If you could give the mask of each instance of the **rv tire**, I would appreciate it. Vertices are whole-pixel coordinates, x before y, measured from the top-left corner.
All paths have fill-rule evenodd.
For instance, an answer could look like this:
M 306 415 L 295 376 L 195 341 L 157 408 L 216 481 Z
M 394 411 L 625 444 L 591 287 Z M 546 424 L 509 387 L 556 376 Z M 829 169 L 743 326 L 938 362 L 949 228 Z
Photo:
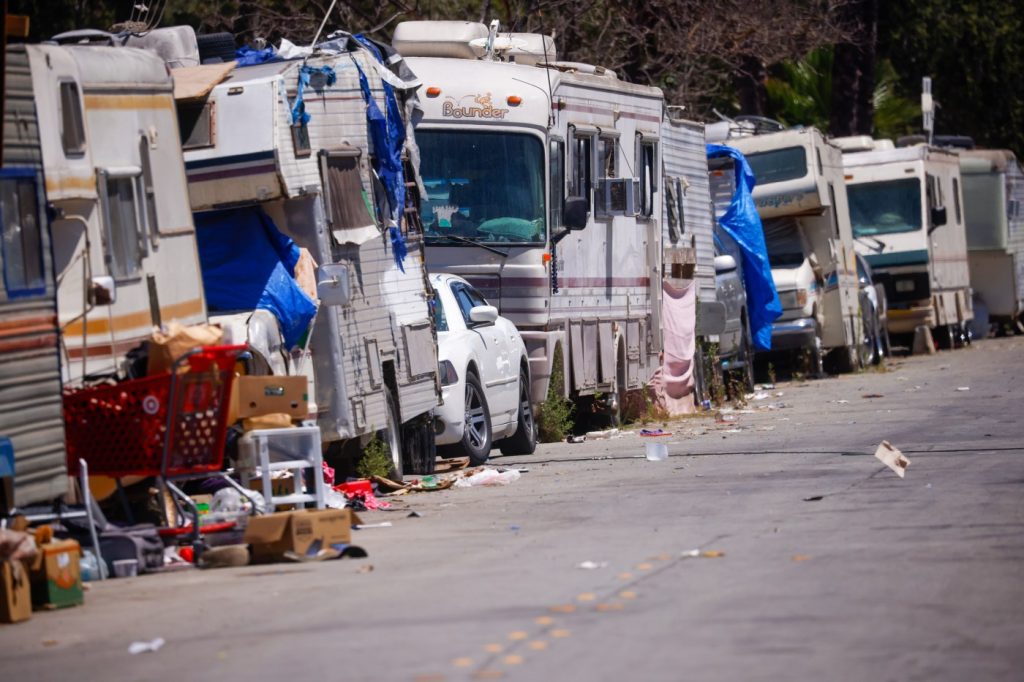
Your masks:
M 436 437 L 432 419 L 427 416 L 416 418 L 403 426 L 403 463 L 405 472 L 417 475 L 429 475 L 434 473 L 437 456 Z

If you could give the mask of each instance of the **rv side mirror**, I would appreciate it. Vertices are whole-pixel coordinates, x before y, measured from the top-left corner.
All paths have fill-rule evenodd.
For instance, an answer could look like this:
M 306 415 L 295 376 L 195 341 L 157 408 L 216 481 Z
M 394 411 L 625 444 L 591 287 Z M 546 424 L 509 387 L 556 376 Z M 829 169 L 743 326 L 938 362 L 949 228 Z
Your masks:
M 931 209 L 931 231 L 947 223 L 947 211 L 945 207 L 936 207 Z
M 324 264 L 318 268 L 317 295 L 322 305 L 331 306 L 344 306 L 349 304 L 351 297 L 349 270 L 346 264 Z
M 714 257 L 714 262 L 715 273 L 723 273 L 732 271 L 737 268 L 737 264 L 733 256 L 725 254 Z
M 563 223 L 567 230 L 572 231 L 581 230 L 585 228 L 589 217 L 589 203 L 585 197 L 571 197 L 566 200 L 563 211 Z
M 497 319 L 498 315 L 498 311 L 496 307 L 488 305 L 484 305 L 471 308 L 469 317 L 471 322 L 475 324 L 493 324 Z
M 101 306 L 110 305 L 116 302 L 116 286 L 113 277 L 109 276 L 97 276 L 92 278 L 88 294 L 90 303 L 94 306 Z

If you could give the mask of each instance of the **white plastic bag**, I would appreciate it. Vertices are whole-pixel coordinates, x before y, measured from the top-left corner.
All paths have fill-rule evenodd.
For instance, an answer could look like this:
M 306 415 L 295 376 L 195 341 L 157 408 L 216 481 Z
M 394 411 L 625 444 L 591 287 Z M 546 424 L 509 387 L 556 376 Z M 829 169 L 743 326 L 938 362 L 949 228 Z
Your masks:
M 497 469 L 486 468 L 468 477 L 456 479 L 454 487 L 464 488 L 480 486 L 492 486 L 507 485 L 518 480 L 521 476 L 518 470 L 510 469 L 500 473 Z

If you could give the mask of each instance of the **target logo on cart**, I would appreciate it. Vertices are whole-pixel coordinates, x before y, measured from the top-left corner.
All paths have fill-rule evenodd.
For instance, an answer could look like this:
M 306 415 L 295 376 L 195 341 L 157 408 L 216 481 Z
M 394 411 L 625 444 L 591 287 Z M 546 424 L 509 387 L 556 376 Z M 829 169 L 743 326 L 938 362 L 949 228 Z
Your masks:
M 154 395 L 146 395 L 142 402 L 142 409 L 146 414 L 151 416 L 157 414 L 160 408 L 160 400 Z

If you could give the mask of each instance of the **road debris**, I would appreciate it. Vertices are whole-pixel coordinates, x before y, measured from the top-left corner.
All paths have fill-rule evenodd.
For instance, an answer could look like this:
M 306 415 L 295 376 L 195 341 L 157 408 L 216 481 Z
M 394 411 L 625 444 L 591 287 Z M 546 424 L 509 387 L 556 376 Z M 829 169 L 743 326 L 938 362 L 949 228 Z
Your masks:
M 621 436 L 619 428 L 612 428 L 607 430 L 586 432 L 586 439 L 598 440 L 615 438 Z
M 810 560 L 812 557 L 808 555 L 802 554 L 793 555 L 792 560 L 795 562 L 801 562 Z
M 680 553 L 680 558 L 719 558 L 725 556 L 724 551 L 716 550 L 709 550 L 691 549 Z
M 865 399 L 883 398 L 885 396 L 884 395 L 876 393 L 866 393 L 868 394 L 863 394 L 861 397 Z
M 811 496 L 803 498 L 803 501 L 807 502 L 820 501 L 824 498 L 824 495 L 814 495 L 816 496 Z
M 875 457 L 881 461 L 892 470 L 902 479 L 905 475 L 905 470 L 909 466 L 910 462 L 902 453 L 901 451 L 890 444 L 887 440 L 883 440 L 875 452 Z
M 956 391 L 963 392 L 971 391 L 969 386 L 967 386 L 956 387 Z
M 638 434 L 642 437 L 660 437 L 669 436 L 673 435 L 672 432 L 668 432 L 663 430 L 664 429 L 641 429 Z
M 456 479 L 453 486 L 457 488 L 464 488 L 480 486 L 500 486 L 507 485 L 516 481 L 522 476 L 517 469 L 510 469 L 503 471 L 491 468 L 485 468 L 469 476 L 464 476 Z
M 162 637 L 158 637 L 149 641 L 140 641 L 132 642 L 128 649 L 129 654 L 134 655 L 149 652 L 155 652 L 162 648 L 166 642 Z
M 586 570 L 593 570 L 606 568 L 608 566 L 608 562 L 596 562 L 587 560 L 577 564 L 576 568 Z
M 648 461 L 665 461 L 668 457 L 668 452 L 667 445 L 663 443 L 645 443 L 645 456 Z

